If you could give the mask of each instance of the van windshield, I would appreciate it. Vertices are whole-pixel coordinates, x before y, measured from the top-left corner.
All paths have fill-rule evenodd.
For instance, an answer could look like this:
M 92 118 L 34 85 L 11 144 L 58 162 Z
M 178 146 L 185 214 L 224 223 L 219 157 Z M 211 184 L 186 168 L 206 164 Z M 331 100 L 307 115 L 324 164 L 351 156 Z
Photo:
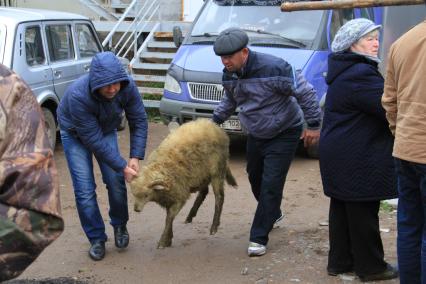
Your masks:
M 273 44 L 287 42 L 290 46 L 299 47 L 310 46 L 316 37 L 321 24 L 322 17 L 326 13 L 323 11 L 304 11 L 287 13 L 281 12 L 279 4 L 274 3 L 275 1 L 269 1 L 269 5 L 264 5 L 267 1 L 262 5 L 254 4 L 261 1 L 235 0 L 212 0 L 207 3 L 195 24 L 191 33 L 191 42 L 206 41 L 214 42 L 214 39 L 205 39 L 216 36 L 222 31 L 231 27 L 238 27 L 248 32 L 251 44 L 258 42 Z

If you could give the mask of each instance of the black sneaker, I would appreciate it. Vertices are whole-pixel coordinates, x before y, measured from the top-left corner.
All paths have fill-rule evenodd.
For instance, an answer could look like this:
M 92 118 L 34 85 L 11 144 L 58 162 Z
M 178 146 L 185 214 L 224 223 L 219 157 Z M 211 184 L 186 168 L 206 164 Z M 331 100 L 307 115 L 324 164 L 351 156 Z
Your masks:
M 359 276 L 359 277 L 362 282 L 366 282 L 383 280 L 387 280 L 397 278 L 399 275 L 398 269 L 389 264 L 387 264 L 387 266 L 385 270 L 383 272 L 375 274 L 364 276 Z
M 129 235 L 127 230 L 126 225 L 120 225 L 122 226 L 118 226 L 114 227 L 114 231 L 115 245 L 117 248 L 125 248 L 128 246 L 129 242 Z
M 105 254 L 105 241 L 99 240 L 97 240 L 92 243 L 88 253 L 89 253 L 90 258 L 96 261 L 102 260 L 104 258 Z

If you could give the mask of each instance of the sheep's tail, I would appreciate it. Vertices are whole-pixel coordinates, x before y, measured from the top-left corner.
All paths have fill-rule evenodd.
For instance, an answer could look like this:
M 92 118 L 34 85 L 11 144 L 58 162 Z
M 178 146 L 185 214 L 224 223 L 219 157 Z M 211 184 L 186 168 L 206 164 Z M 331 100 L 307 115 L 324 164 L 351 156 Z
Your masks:
M 229 167 L 230 166 L 227 166 L 226 173 L 226 181 L 227 183 L 235 188 L 238 186 L 236 181 Z

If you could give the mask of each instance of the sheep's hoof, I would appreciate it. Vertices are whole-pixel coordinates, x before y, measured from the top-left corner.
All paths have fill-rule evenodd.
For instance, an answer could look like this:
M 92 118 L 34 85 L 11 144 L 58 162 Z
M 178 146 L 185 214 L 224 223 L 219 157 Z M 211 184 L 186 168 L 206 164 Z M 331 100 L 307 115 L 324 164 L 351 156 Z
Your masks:
M 213 228 L 213 226 L 210 231 L 210 235 L 213 235 L 217 233 L 217 227 Z
M 192 218 L 189 218 L 189 217 L 185 220 L 185 224 L 192 223 Z
M 140 208 L 138 208 L 140 207 L 135 204 L 134 207 L 134 211 L 137 212 L 141 212 Z
M 160 241 L 157 246 L 157 249 L 163 249 L 167 247 L 170 247 L 172 242 L 171 243 L 171 239 L 170 241 Z

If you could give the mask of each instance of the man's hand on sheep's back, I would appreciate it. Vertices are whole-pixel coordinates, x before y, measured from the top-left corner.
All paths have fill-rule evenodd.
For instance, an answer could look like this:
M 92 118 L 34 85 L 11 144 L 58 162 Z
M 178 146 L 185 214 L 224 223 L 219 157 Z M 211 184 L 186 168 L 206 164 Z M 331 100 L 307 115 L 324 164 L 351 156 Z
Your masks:
M 127 182 L 131 182 L 132 181 L 135 176 L 136 178 L 137 172 L 135 170 L 128 166 L 125 167 L 123 171 L 125 179 Z

